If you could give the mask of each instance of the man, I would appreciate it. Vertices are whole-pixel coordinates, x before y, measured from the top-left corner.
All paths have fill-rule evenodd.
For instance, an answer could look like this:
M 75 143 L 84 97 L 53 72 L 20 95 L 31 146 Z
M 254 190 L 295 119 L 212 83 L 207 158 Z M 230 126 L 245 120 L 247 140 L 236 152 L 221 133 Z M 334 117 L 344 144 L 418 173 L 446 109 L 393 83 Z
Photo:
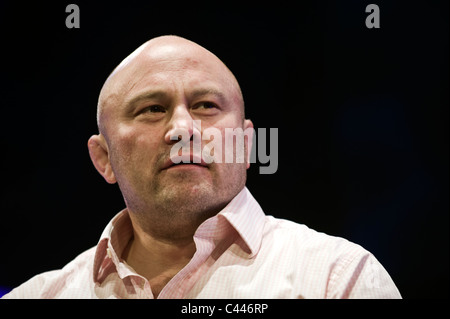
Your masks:
M 359 246 L 342 239 L 319 233 L 299 224 L 266 216 L 245 186 L 251 138 L 245 140 L 246 161 L 228 163 L 217 158 L 209 163 L 192 151 L 183 157 L 183 163 L 175 166 L 173 147 L 181 141 L 192 150 L 194 141 L 208 128 L 216 128 L 226 138 L 225 128 L 253 128 L 252 121 L 245 119 L 243 98 L 238 83 L 232 73 L 215 55 L 191 41 L 175 36 L 163 36 L 148 41 L 121 62 L 106 81 L 99 96 L 98 109 L 99 134 L 91 137 L 88 142 L 89 153 L 95 167 L 108 183 L 118 183 L 127 207 L 113 218 L 104 231 L 97 246 L 81 254 L 62 269 L 38 275 L 12 291 L 6 298 L 400 298 L 400 294 L 388 274 L 374 256 Z M 203 146 L 208 140 L 200 139 Z

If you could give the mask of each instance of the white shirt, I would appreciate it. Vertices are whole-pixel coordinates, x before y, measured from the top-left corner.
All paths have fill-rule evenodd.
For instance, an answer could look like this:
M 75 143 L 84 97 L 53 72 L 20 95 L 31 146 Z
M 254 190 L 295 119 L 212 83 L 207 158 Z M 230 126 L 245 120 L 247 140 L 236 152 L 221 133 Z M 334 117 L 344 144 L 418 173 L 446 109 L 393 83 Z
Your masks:
M 196 252 L 190 262 L 172 278 L 159 294 L 158 298 L 362 298 L 401 298 L 400 294 L 388 273 L 372 254 L 361 247 L 342 238 L 330 236 L 310 229 L 304 225 L 266 215 L 248 190 L 244 188 L 220 213 L 201 224 L 194 235 Z M 112 219 L 104 231 L 97 246 L 85 251 L 62 269 L 39 274 L 4 296 L 4 298 L 154 298 L 148 280 L 137 273 L 120 257 L 133 233 L 128 211 L 124 209 Z

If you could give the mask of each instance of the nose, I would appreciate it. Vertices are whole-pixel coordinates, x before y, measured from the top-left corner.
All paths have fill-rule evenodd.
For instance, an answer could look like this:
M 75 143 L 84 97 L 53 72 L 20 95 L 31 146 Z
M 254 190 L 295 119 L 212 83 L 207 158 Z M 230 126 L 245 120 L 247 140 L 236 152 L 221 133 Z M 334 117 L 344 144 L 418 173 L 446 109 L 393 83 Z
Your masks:
M 170 145 L 175 143 L 181 140 L 186 142 L 192 140 L 194 133 L 195 135 L 194 121 L 190 113 L 188 108 L 184 105 L 179 105 L 174 108 L 172 116 L 169 121 L 167 131 L 165 135 L 165 142 Z

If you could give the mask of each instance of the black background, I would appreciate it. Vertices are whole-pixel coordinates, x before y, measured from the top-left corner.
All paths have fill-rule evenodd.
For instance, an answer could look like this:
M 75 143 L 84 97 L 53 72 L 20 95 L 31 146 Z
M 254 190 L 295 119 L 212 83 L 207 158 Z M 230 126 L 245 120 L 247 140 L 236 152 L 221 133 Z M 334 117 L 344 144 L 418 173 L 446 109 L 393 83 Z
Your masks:
M 305 1 L 251 5 L 243 2 L 197 2 L 127 1 L 123 3 L 75 1 L 80 7 L 81 29 L 67 29 L 65 25 L 67 2 L 24 2 L 2 1 L 0 5 L 1 77 L 1 118 L 0 144 L 1 156 L 0 287 L 13 288 L 38 273 L 62 267 L 80 253 L 96 244 L 106 224 L 124 205 L 119 189 L 106 183 L 91 164 L 86 145 L 89 137 L 97 132 L 95 115 L 98 94 L 105 79 L 120 61 L 146 40 L 159 35 L 174 34 L 185 37 L 209 49 L 225 62 L 239 80 L 245 98 L 247 115 L 258 128 L 278 128 L 279 150 L 278 171 L 272 175 L 259 175 L 259 164 L 253 164 L 248 173 L 248 187 L 267 214 L 305 224 L 314 229 L 351 240 L 371 251 L 387 269 L 405 298 L 440 298 L 449 296 L 448 124 L 449 88 L 448 65 L 448 1 L 377 1 L 381 12 L 381 29 L 368 29 L 365 25 L 367 1 Z

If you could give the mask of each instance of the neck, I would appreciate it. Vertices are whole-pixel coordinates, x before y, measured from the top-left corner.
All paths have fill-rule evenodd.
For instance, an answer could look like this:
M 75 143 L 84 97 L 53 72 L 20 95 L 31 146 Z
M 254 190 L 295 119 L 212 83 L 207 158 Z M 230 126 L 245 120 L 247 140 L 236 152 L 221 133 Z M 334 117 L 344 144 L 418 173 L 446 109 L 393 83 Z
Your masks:
M 164 287 L 191 259 L 196 251 L 196 247 L 192 235 L 185 238 L 178 238 L 175 240 L 169 240 L 153 236 L 149 233 L 144 231 L 132 218 L 134 232 L 134 236 L 122 254 L 122 258 L 139 274 L 143 276 L 149 281 L 155 299 Z

